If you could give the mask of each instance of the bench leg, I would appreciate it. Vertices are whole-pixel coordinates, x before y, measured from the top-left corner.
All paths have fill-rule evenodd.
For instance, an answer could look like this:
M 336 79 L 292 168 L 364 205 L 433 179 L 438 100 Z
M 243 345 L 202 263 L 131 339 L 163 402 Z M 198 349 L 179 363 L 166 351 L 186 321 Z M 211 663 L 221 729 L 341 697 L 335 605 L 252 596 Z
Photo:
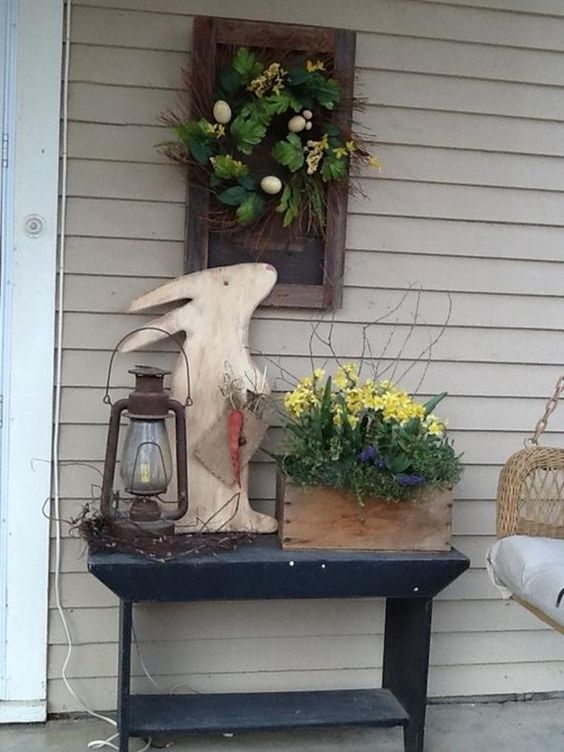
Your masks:
M 132 602 L 120 600 L 119 641 L 118 678 L 118 697 L 117 718 L 119 737 L 119 752 L 129 752 L 129 709 L 130 687 L 131 661 L 132 615 Z
M 410 717 L 410 723 L 404 732 L 405 752 L 423 752 L 425 717 L 427 697 L 427 686 L 432 610 L 432 599 L 417 598 L 409 599 L 396 599 L 388 598 L 386 606 L 386 613 L 382 686 L 391 690 L 404 707 Z

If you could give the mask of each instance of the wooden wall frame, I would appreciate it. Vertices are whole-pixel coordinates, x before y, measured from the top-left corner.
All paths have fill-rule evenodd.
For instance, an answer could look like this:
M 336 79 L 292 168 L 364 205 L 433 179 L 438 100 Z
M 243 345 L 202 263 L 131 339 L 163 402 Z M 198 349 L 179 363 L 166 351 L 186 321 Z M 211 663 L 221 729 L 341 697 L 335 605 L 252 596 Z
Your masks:
M 356 36 L 353 31 L 283 24 L 235 20 L 200 16 L 194 19 L 192 38 L 192 55 L 206 60 L 204 79 L 198 81 L 198 100 L 207 103 L 212 110 L 218 65 L 218 51 L 221 46 L 245 46 L 263 48 L 267 36 L 269 49 L 293 50 L 313 56 L 320 53 L 332 55 L 336 74 L 343 87 L 343 105 L 335 115 L 335 121 L 345 129 L 350 126 L 352 108 Z M 342 298 L 347 209 L 348 183 L 344 181 L 328 184 L 326 230 L 325 239 L 304 237 L 292 242 L 289 237 L 275 237 L 261 255 L 261 260 L 271 263 L 278 269 L 279 282 L 264 304 L 268 306 L 328 309 L 340 306 Z M 219 235 L 210 231 L 208 222 L 209 210 L 209 191 L 188 180 L 187 194 L 184 271 L 188 273 L 205 268 L 253 260 L 245 247 L 250 244 L 244 240 L 253 229 L 227 235 Z

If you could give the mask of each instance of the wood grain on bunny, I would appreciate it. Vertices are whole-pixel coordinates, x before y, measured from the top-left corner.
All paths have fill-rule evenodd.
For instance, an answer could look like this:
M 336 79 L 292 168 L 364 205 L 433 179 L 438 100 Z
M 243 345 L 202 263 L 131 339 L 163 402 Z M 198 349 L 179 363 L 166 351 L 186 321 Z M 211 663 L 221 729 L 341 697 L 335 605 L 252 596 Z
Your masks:
M 273 533 L 277 526 L 275 518 L 252 510 L 248 497 L 248 464 L 240 469 L 241 486 L 228 486 L 206 469 L 194 454 L 194 447 L 216 421 L 225 409 L 225 399 L 220 390 L 226 367 L 251 391 L 263 383 L 263 375 L 253 363 L 248 347 L 249 325 L 254 310 L 269 294 L 276 283 L 277 273 L 271 265 L 263 263 L 246 263 L 208 269 L 180 277 L 136 299 L 129 308 L 132 313 L 173 303 L 186 302 L 146 325 L 158 327 L 172 335 L 183 331 L 186 335 L 185 347 L 189 358 L 192 406 L 187 408 L 189 503 L 188 513 L 177 523 L 177 533 L 204 529 L 211 532 L 221 530 Z M 173 371 L 171 389 L 174 398 L 184 402 L 187 392 L 187 378 L 184 360 L 180 354 Z M 123 349 L 129 351 L 138 349 L 164 338 L 164 334 L 152 330 L 138 331 L 124 344 Z M 262 391 L 269 391 L 266 383 Z

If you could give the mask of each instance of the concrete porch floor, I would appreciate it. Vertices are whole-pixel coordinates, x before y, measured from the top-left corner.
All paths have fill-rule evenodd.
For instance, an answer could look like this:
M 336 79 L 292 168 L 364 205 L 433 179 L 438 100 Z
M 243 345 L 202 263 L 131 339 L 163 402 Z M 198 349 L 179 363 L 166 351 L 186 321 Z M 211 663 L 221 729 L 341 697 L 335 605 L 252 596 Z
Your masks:
M 429 706 L 427 720 L 426 752 L 557 752 L 564 752 L 564 699 L 539 701 L 474 704 L 437 704 Z M 402 735 L 399 729 L 388 730 L 345 730 L 243 734 L 231 737 L 191 737 L 176 741 L 171 752 L 263 752 L 267 749 L 273 752 L 368 752 L 403 752 Z M 44 725 L 10 726 L 0 727 L 0 751 L 5 752 L 79 752 L 86 749 L 88 741 L 107 738 L 113 731 L 103 722 L 79 719 L 51 721 Z M 143 746 L 141 740 L 131 740 L 130 751 L 134 752 Z

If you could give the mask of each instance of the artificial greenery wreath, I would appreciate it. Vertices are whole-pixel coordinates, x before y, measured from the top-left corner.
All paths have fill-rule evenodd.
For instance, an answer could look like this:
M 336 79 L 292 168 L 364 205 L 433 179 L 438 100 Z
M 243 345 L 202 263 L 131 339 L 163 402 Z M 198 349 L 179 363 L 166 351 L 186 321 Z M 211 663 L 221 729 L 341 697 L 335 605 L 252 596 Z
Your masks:
M 325 235 L 326 185 L 336 181 L 348 181 L 350 166 L 355 163 L 365 163 L 379 169 L 379 161 L 368 152 L 361 141 L 339 123 L 335 115 L 343 98 L 343 86 L 331 73 L 329 60 L 306 58 L 286 69 L 280 61 L 261 60 L 252 50 L 242 46 L 236 50 L 230 62 L 221 72 L 216 83 L 216 98 L 213 106 L 193 120 L 169 113 L 164 119 L 176 134 L 176 140 L 165 144 L 165 152 L 170 158 L 192 166 L 191 174 L 207 184 L 218 204 L 212 215 L 212 229 L 225 230 L 248 225 L 280 215 L 283 225 L 304 234 Z M 272 168 L 264 172 L 264 155 L 270 153 Z M 263 156 L 258 167 L 257 154 Z

